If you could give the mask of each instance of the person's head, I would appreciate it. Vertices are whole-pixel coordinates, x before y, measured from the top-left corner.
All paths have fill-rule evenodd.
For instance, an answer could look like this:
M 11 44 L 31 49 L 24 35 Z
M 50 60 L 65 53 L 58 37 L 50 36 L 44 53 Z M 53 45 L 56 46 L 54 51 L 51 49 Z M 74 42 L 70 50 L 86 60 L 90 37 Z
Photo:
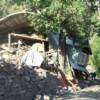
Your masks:
M 35 43 L 32 45 L 32 49 L 38 51 L 39 52 L 44 51 L 44 47 L 43 47 L 42 43 Z
M 33 50 L 38 52 L 42 54 L 43 57 L 44 55 L 44 47 L 42 43 L 34 43 L 31 48 Z

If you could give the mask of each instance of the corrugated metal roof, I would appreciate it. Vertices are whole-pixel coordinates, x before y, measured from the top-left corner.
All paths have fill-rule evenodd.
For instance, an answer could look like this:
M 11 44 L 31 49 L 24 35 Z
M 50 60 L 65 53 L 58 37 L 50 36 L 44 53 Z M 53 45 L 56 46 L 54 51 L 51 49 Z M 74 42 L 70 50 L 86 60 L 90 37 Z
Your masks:
M 0 33 L 3 33 L 13 31 L 15 29 L 17 29 L 23 27 L 29 26 L 29 20 L 27 16 L 27 14 L 31 14 L 33 13 L 25 12 L 16 12 L 18 13 L 9 14 L 9 15 L 5 17 L 0 19 Z

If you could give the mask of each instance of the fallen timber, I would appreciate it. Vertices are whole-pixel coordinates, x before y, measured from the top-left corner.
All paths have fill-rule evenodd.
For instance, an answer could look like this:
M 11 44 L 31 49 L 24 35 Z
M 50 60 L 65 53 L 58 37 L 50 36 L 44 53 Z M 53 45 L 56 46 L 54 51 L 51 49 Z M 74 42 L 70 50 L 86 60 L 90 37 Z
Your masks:
M 44 42 L 48 42 L 47 41 L 46 39 L 42 39 L 29 36 L 25 35 L 18 34 L 14 33 L 13 33 L 9 34 L 9 35 L 14 37 L 18 39 L 25 40 L 31 40 L 37 42 L 42 42 L 40 41 Z
M 58 78 L 62 85 L 68 89 L 68 86 L 72 87 L 72 89 L 76 94 L 77 87 L 76 87 L 78 83 L 77 82 L 77 81 L 73 79 L 73 80 L 68 79 L 63 71 L 56 66 L 57 67 L 55 67 L 51 65 L 51 66 L 46 67 L 42 66 L 43 69 L 48 70 L 51 72 L 57 73 L 58 74 L 59 73 L 61 77 L 59 78 L 58 76 Z
M 77 86 L 76 88 L 77 83 L 76 80 L 69 80 L 66 76 L 62 70 L 58 69 L 58 73 L 59 72 L 61 76 L 62 84 L 66 86 L 65 87 L 69 88 L 67 87 L 70 86 L 71 86 L 73 91 L 76 92 L 76 90 Z

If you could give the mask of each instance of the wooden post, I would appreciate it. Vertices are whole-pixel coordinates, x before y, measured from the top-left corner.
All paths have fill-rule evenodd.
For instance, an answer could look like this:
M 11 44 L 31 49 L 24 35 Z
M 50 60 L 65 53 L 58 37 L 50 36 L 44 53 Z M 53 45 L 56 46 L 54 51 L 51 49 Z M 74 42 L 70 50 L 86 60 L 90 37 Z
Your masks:
M 20 40 L 18 40 L 18 51 L 21 47 L 22 41 Z
M 45 55 L 45 46 L 44 42 L 42 42 L 43 50 L 43 58 Z
M 9 32 L 8 37 L 8 47 L 11 48 L 11 34 Z

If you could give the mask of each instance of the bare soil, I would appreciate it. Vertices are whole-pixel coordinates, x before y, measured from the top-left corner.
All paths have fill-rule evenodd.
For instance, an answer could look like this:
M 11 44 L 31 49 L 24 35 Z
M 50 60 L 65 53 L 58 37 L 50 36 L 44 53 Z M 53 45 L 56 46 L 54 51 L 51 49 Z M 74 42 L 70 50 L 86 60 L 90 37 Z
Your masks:
M 59 96 L 53 100 L 100 100 L 100 78 L 97 79 L 92 81 L 93 80 L 89 81 L 88 82 L 88 86 L 83 88 L 84 89 L 80 89 L 79 92 L 78 90 L 76 94 L 74 93 L 69 93 L 67 92 L 65 93 L 61 96 Z

